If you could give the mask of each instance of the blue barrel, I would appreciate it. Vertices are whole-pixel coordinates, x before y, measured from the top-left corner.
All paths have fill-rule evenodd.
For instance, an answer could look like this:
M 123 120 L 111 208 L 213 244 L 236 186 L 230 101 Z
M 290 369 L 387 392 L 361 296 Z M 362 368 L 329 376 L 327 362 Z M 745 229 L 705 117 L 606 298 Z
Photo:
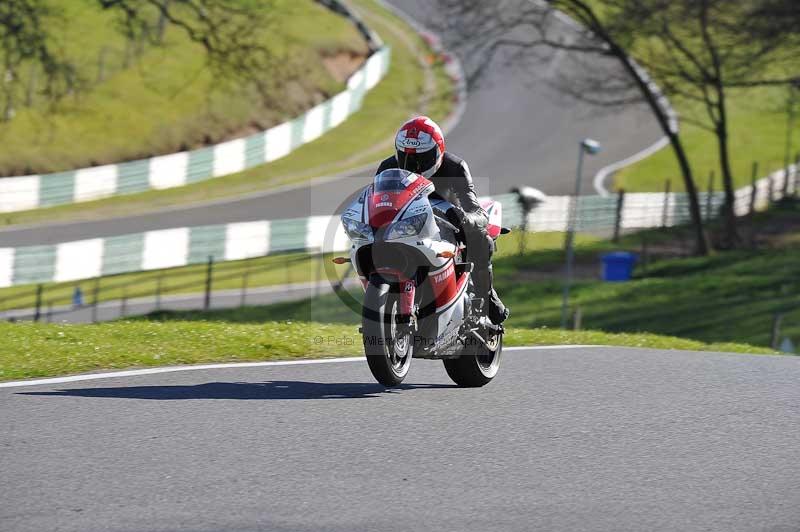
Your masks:
M 602 281 L 619 282 L 628 281 L 631 279 L 633 270 L 637 260 L 636 254 L 628 252 L 613 252 L 601 255 L 602 265 Z

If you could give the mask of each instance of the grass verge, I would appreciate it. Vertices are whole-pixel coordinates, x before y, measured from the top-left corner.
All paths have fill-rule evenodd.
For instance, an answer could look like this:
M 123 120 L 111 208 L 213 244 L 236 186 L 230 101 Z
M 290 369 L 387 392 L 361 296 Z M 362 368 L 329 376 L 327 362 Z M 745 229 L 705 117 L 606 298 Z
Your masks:
M 433 61 L 433 87 L 430 93 L 425 91 L 425 69 L 420 63 L 421 58 L 428 58 L 429 50 L 425 42 L 400 19 L 380 8 L 371 0 L 355 0 L 353 4 L 360 8 L 367 23 L 378 32 L 393 49 L 391 68 L 386 77 L 366 96 L 361 110 L 331 132 L 293 152 L 280 160 L 232 175 L 175 188 L 114 197 L 96 201 L 2 214 L 1 221 L 7 225 L 94 219 L 138 214 L 176 206 L 247 194 L 289 184 L 300 183 L 319 176 L 330 175 L 369 164 L 383 158 L 391 149 L 391 141 L 397 125 L 415 113 L 424 112 L 437 120 L 444 119 L 452 110 L 454 89 L 440 61 Z
M 160 322 L 143 320 L 114 322 L 97 325 L 0 324 L 0 336 L 3 340 L 0 356 L 0 381 L 71 374 L 98 370 L 208 363 L 298 359 L 361 355 L 360 341 L 354 325 L 283 321 L 253 324 L 206 321 L 178 321 Z M 507 333 L 507 345 L 593 344 L 668 349 L 685 349 L 709 351 L 734 351 L 748 353 L 768 353 L 768 350 L 733 344 L 710 345 L 681 339 L 649 335 L 615 334 L 587 331 L 576 333 L 543 329 L 527 330 L 512 328 Z

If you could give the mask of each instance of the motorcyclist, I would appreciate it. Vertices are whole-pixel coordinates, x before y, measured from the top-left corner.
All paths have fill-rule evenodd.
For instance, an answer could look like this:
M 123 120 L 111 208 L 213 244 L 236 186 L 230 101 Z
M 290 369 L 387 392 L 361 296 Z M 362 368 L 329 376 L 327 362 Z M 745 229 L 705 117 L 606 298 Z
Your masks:
M 446 151 L 444 136 L 439 126 L 428 117 L 420 116 L 405 123 L 396 134 L 395 141 L 396 154 L 383 161 L 379 167 L 377 173 L 394 168 L 404 169 L 424 176 L 434 183 L 437 195 L 454 205 L 459 223 L 464 232 L 469 260 L 474 263 L 473 279 L 478 297 L 483 298 L 487 316 L 494 324 L 501 324 L 510 314 L 494 290 L 491 257 L 494 250 L 494 242 L 487 232 L 488 215 L 479 203 L 467 163 L 460 158 Z

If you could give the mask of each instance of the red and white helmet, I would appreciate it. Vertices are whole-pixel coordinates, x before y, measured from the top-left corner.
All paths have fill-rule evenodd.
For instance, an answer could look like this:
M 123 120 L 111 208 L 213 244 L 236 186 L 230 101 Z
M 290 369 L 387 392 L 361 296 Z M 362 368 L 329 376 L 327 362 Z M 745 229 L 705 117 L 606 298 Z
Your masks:
M 425 116 L 419 116 L 405 123 L 398 132 L 395 139 L 397 161 L 400 168 L 422 175 L 427 178 L 432 177 L 441 166 L 446 148 L 443 134 L 440 127 L 432 120 Z

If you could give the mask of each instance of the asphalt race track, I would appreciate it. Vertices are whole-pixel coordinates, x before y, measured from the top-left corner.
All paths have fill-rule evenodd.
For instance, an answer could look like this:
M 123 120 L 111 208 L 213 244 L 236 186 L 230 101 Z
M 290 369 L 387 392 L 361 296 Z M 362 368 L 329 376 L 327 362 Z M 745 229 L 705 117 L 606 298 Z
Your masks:
M 245 530 L 408 531 L 735 531 L 792 532 L 800 529 L 800 365 L 797 358 L 606 348 L 520 350 L 506 353 L 499 377 L 483 389 L 454 388 L 439 362 L 415 360 L 406 386 L 390 391 L 373 382 L 364 361 L 189 372 L 0 389 L 0 472 L 0 531 L 190 531 Z
M 513 186 L 524 184 L 535 186 L 550 194 L 567 194 L 573 191 L 578 142 L 584 137 L 592 137 L 602 142 L 604 151 L 586 161 L 583 187 L 584 193 L 593 193 L 592 177 L 601 167 L 629 156 L 653 144 L 662 135 L 647 110 L 638 106 L 610 111 L 579 103 L 559 95 L 548 83 L 557 73 L 570 68 L 570 63 L 563 61 L 563 54 L 554 53 L 549 63 L 534 73 L 503 64 L 501 60 L 486 73 L 479 87 L 469 93 L 465 114 L 447 137 L 448 149 L 464 157 L 469 163 L 481 195 L 507 193 Z M 361 179 L 329 182 L 275 193 L 257 194 L 246 198 L 166 210 L 161 212 L 106 220 L 0 230 L 0 247 L 36 245 L 146 231 L 154 229 L 259 220 L 301 217 L 313 214 L 331 214 L 349 194 L 369 179 L 371 172 L 362 172 Z M 417 0 L 391 0 L 394 4 L 420 20 L 427 20 L 432 8 L 430 3 Z M 564 33 L 574 31 L 562 23 Z

